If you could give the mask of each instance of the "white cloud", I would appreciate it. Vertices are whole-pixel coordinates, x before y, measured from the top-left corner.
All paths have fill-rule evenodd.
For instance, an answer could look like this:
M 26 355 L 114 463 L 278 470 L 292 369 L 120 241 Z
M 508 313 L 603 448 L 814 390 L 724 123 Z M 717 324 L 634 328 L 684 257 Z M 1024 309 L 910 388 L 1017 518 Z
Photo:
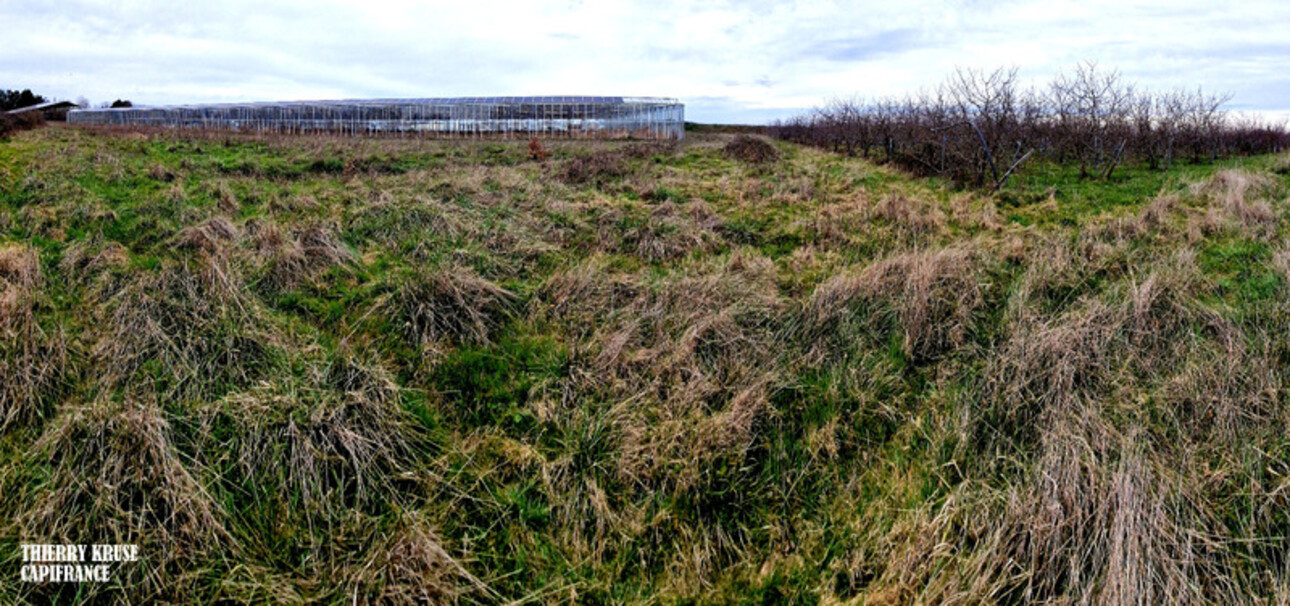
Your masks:
M 61 1 L 43 6 L 0 0 L 0 18 L 8 51 L 0 59 L 0 87 L 30 88 L 48 96 L 109 100 L 122 97 L 149 104 L 240 100 L 529 94 L 609 94 L 677 96 L 688 102 L 688 117 L 702 121 L 764 121 L 841 95 L 895 95 L 934 85 L 956 66 L 1018 65 L 1023 76 L 1041 81 L 1081 60 L 1094 60 L 1149 88 L 1195 87 L 1232 92 L 1234 108 L 1289 112 L 1290 4 L 1265 1 L 1226 5 L 1183 0 L 1148 6 L 1121 1 L 995 2 L 692 2 L 673 0 L 631 2 L 603 0 L 544 3 L 477 0 L 466 2 L 252 2 L 244 0 L 210 3 Z

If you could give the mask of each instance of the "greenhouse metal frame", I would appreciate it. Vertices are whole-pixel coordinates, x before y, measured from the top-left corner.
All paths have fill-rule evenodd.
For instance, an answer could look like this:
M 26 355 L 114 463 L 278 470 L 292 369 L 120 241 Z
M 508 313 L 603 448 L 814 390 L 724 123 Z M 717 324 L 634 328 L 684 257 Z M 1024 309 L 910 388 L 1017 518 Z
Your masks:
M 684 106 L 673 98 L 641 97 L 542 96 L 538 97 L 486 97 L 276 102 L 74 110 L 67 115 L 69 124 L 270 132 L 298 134 L 317 133 L 348 135 L 369 135 L 478 138 L 677 139 L 684 138 Z

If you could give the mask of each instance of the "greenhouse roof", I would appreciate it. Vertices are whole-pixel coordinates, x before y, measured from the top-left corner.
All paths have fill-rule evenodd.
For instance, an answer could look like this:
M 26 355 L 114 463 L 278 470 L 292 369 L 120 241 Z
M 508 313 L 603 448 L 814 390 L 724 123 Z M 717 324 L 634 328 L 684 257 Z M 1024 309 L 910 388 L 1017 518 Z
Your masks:
M 185 108 L 189 109 L 212 108 L 313 106 L 331 105 L 344 106 L 386 104 L 425 105 L 508 104 L 567 104 L 571 103 L 586 104 L 664 104 L 668 105 L 679 104 L 679 99 L 662 97 L 584 96 L 494 96 L 488 97 L 416 98 L 386 99 L 314 100 L 292 101 L 216 103 L 207 104 L 167 105 L 147 106 L 139 105 L 129 108 L 108 108 L 93 111 L 123 111 L 149 109 Z

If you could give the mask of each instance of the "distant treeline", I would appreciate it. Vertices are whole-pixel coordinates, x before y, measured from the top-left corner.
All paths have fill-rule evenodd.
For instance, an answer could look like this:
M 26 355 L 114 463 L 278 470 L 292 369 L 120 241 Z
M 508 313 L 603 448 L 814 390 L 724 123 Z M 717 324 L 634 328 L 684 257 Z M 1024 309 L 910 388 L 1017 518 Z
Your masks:
M 33 94 L 32 90 L 26 89 L 21 91 L 0 89 L 0 112 L 6 112 L 14 109 L 18 109 L 35 105 L 47 102 L 46 98 L 40 95 Z
M 894 163 L 919 174 L 943 176 L 968 185 L 1001 187 L 1011 173 L 1032 162 L 1077 163 L 1083 178 L 1109 178 L 1117 168 L 1130 165 L 1166 170 L 1179 161 L 1204 162 L 1234 155 L 1270 153 L 1290 148 L 1290 133 L 1284 125 L 1231 116 L 1223 109 L 1231 95 L 1179 90 L 1162 92 L 1142 90 L 1122 80 L 1118 72 L 1101 70 L 1093 63 L 1082 63 L 1070 74 L 1060 74 L 1044 88 L 1020 88 L 1016 67 L 990 71 L 959 69 L 935 90 L 899 99 L 838 99 L 807 114 L 770 125 L 773 137 Z

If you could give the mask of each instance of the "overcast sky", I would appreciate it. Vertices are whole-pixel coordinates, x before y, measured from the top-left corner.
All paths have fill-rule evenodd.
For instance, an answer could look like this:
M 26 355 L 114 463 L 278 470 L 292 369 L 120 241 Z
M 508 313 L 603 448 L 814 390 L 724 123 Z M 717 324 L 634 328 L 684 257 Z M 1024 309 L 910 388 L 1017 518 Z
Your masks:
M 1083 60 L 1093 60 L 1148 88 L 1197 87 L 1234 94 L 1230 108 L 1290 117 L 1290 2 L 1279 0 L 1230 2 L 1175 0 L 1143 6 L 1125 0 L 880 2 L 736 2 L 575 0 L 562 2 L 463 0 L 452 2 L 325 1 L 111 2 L 0 0 L 0 88 L 29 88 L 48 97 L 105 101 L 126 97 L 140 104 L 386 97 L 569 94 L 679 96 L 691 121 L 758 123 L 789 116 L 834 97 L 896 95 L 934 86 L 956 67 L 1014 66 L 1037 84 Z

